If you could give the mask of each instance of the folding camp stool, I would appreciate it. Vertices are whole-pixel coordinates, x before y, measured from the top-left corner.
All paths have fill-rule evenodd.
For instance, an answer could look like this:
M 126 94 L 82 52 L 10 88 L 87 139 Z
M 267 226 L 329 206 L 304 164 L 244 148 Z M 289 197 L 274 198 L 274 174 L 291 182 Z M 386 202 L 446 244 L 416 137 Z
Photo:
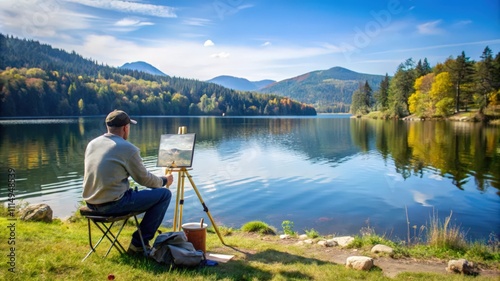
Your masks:
M 145 244 L 143 240 L 137 217 L 136 216 L 144 212 L 136 212 L 114 215 L 109 215 L 98 212 L 91 209 L 86 206 L 82 206 L 79 210 L 81 215 L 87 218 L 88 224 L 88 230 L 89 244 L 91 249 L 83 259 L 82 262 L 90 256 L 96 249 L 102 241 L 106 238 L 111 242 L 111 245 L 104 256 L 106 258 L 113 247 L 122 254 L 126 253 L 125 249 L 118 240 L 119 235 L 130 218 L 133 217 L 141 240 L 144 255 L 147 256 L 148 252 Z M 94 246 L 92 242 L 91 221 L 103 234 Z M 122 222 L 116 235 L 112 232 L 112 228 L 115 222 Z

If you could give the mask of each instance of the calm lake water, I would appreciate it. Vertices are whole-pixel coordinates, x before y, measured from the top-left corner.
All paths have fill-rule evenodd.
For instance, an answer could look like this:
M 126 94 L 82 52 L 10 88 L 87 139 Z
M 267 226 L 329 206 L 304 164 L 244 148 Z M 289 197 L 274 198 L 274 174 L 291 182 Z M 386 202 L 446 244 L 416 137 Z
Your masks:
M 322 235 L 353 235 L 368 226 L 392 239 L 406 239 L 408 234 L 407 218 L 410 222 L 411 237 L 424 237 L 419 232 L 421 226 L 428 226 L 433 214 L 443 221 L 452 212 L 451 223 L 460 227 L 470 239 L 488 240 L 491 233 L 500 234 L 500 128 L 470 123 L 439 121 L 413 122 L 351 119 L 346 115 L 321 115 L 314 117 L 249 118 L 242 117 L 137 117 L 138 125 L 132 126 L 130 141 L 140 148 L 146 166 L 157 175 L 164 174 L 165 168 L 156 167 L 159 142 L 161 134 L 176 134 L 179 126 L 187 126 L 188 133 L 196 133 L 196 142 L 192 168 L 189 172 L 216 222 L 220 225 L 238 228 L 248 221 L 262 220 L 282 232 L 281 223 L 285 220 L 293 221 L 296 232 L 315 229 Z M 0 201 L 5 202 L 8 196 L 6 184 L 9 167 L 15 169 L 16 181 L 16 204 L 45 202 L 51 206 L 56 217 L 64 218 L 74 213 L 81 199 L 84 149 L 89 141 L 105 132 L 104 117 L 92 118 L 20 120 L 0 120 L 0 179 L 4 180 L 0 192 Z M 186 179 L 183 223 L 197 221 L 203 218 L 209 222 L 195 193 Z M 171 227 L 175 203 L 173 200 L 164 221 L 164 226 Z M 175 197 L 177 178 L 172 188 Z

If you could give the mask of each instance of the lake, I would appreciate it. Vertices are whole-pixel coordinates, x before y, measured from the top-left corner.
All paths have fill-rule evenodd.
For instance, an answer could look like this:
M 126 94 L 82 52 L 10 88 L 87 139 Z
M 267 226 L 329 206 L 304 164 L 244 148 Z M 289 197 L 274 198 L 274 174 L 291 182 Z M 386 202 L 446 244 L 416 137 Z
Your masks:
M 165 134 L 176 134 L 180 126 L 187 126 L 187 132 L 197 134 L 192 168 L 189 172 L 217 224 L 237 228 L 247 222 L 256 220 L 265 222 L 282 232 L 281 223 L 286 220 L 294 222 L 294 230 L 300 233 L 313 229 L 324 235 L 355 235 L 368 228 L 391 239 L 425 238 L 420 231 L 422 226 L 428 226 L 432 216 L 443 220 L 452 213 L 451 222 L 465 232 L 468 239 L 487 241 L 493 232 L 498 238 L 500 231 L 500 128 L 473 123 L 442 121 L 392 121 L 352 119 L 347 115 L 320 115 L 311 117 L 134 117 L 139 123 L 131 128 L 130 141 L 140 148 L 145 165 L 156 175 L 165 174 L 165 169 L 156 166 L 160 135 Z M 74 213 L 81 200 L 84 149 L 89 141 L 105 132 L 104 117 L 85 117 L 64 119 L 0 120 L 0 179 L 7 183 L 9 168 L 14 169 L 16 179 L 15 204 L 45 202 L 53 208 L 55 217 L 65 218 Z M 209 221 L 190 183 L 186 180 L 183 222 Z M 164 226 L 171 227 L 175 203 L 173 199 L 164 221 Z M 0 202 L 8 200 L 7 185 L 3 184 L 0 191 Z M 171 187 L 175 197 L 178 176 Z

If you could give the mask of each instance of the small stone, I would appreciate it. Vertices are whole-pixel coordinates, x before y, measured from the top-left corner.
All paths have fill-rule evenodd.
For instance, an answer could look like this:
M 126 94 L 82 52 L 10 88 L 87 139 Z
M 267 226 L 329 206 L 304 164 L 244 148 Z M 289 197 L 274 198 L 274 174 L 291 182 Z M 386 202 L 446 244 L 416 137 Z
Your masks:
M 326 241 L 326 246 L 329 247 L 333 247 L 338 246 L 338 244 L 335 240 L 331 239 L 330 239 Z
M 465 259 L 460 259 L 458 260 L 450 260 L 446 269 L 448 272 L 469 275 L 477 275 L 478 271 L 474 264 Z
M 385 253 L 392 254 L 394 250 L 390 247 L 382 244 L 378 244 L 374 246 L 373 246 L 371 250 L 372 253 Z
M 340 237 L 336 237 L 331 240 L 335 241 L 339 246 L 343 247 L 347 246 L 354 241 L 354 238 L 350 236 L 344 236 Z
M 312 239 L 308 239 L 303 241 L 305 242 L 303 243 L 308 244 L 313 244 L 313 240 Z
M 299 240 L 305 240 L 309 237 L 305 234 L 303 234 L 299 236 Z
M 346 263 L 346 267 L 358 270 L 363 270 L 367 271 L 371 269 L 373 267 L 374 263 L 373 259 L 369 257 L 363 256 L 351 256 L 347 258 Z
M 290 235 L 286 234 L 282 234 L 281 236 L 280 234 L 280 239 L 289 239 L 290 237 Z

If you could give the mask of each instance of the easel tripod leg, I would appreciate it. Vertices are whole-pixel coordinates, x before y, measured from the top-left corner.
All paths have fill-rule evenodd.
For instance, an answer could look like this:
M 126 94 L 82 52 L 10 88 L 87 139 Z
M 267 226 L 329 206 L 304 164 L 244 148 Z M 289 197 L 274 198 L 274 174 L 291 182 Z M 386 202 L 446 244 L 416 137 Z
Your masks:
M 224 241 L 223 240 L 222 235 L 221 235 L 215 222 L 201 196 L 193 180 L 191 175 L 186 171 L 185 172 L 186 176 L 187 174 L 188 180 L 189 180 L 201 203 L 211 222 L 219 238 L 223 245 L 226 245 Z
M 181 170 L 179 173 L 179 180 L 181 183 L 182 188 L 179 190 L 177 191 L 180 193 L 179 208 L 179 218 L 177 231 L 180 231 L 182 226 L 183 213 L 184 199 L 184 193 L 185 175 L 186 171 Z
M 173 227 L 173 231 L 178 231 L 178 216 L 179 202 L 180 192 L 179 192 L 181 188 L 180 180 L 179 180 L 177 185 L 176 200 L 174 215 Z

